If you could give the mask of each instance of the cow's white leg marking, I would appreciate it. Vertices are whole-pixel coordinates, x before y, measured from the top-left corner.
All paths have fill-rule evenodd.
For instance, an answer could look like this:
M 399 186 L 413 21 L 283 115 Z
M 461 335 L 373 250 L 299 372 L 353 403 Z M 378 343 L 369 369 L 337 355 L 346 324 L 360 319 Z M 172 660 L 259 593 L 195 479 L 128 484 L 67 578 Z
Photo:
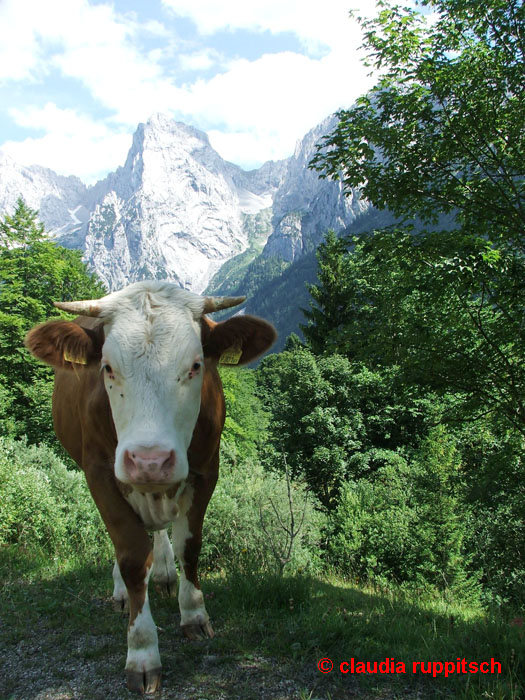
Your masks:
M 145 673 L 149 671 L 160 669 L 161 665 L 160 655 L 158 645 L 158 640 L 157 629 L 152 617 L 149 604 L 148 592 L 147 588 L 152 569 L 150 568 L 147 574 L 144 582 L 146 587 L 144 604 L 139 612 L 128 628 L 128 651 L 126 663 L 126 671 L 140 673 Z
M 192 624 L 203 625 L 209 621 L 209 616 L 205 607 L 202 591 L 195 587 L 193 583 L 186 578 L 185 567 L 184 554 L 186 542 L 192 535 L 189 529 L 188 522 L 186 515 L 187 509 L 185 512 L 181 512 L 173 523 L 173 544 L 175 552 L 180 564 L 179 605 L 181 616 L 181 626 Z
M 114 584 L 114 588 L 112 596 L 116 610 L 123 610 L 126 608 L 128 600 L 128 593 L 117 562 L 115 559 L 115 562 L 112 573 Z
M 177 593 L 177 572 L 174 561 L 174 552 L 166 530 L 162 530 L 154 532 L 154 544 L 153 555 L 154 559 L 153 574 L 153 581 L 157 584 L 165 585 L 171 596 L 176 597 Z
M 181 573 L 181 577 L 179 589 L 179 604 L 181 615 L 181 626 L 192 624 L 202 625 L 209 621 L 209 616 L 205 607 L 202 591 L 198 589 Z

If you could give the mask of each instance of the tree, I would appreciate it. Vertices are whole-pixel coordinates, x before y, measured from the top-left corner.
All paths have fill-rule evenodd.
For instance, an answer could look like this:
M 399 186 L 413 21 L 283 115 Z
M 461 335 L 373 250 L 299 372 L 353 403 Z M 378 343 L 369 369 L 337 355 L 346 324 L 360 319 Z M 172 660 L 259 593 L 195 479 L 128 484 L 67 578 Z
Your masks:
M 384 237 L 369 243 L 369 253 L 395 256 L 384 260 L 383 274 L 389 265 L 401 271 L 401 289 L 405 290 L 412 264 L 416 266 L 416 290 L 425 301 L 420 308 L 412 304 L 413 322 L 399 347 L 412 335 L 411 346 L 439 370 L 444 389 L 455 388 L 460 381 L 468 390 L 471 400 L 481 410 L 498 410 L 513 427 L 525 432 L 524 388 L 525 304 L 525 138 L 522 126 L 525 115 L 525 66 L 524 55 L 525 11 L 521 0 L 424 0 L 420 4 L 435 11 L 435 22 L 426 24 L 422 13 L 379 0 L 377 18 L 362 21 L 370 63 L 381 71 L 381 78 L 369 94 L 360 98 L 352 109 L 340 112 L 338 125 L 321 146 L 312 164 L 326 176 L 341 177 L 346 188 L 361 186 L 363 195 L 377 207 L 390 209 L 413 236 L 404 238 L 398 247 Z M 394 293 L 390 305 L 403 304 L 391 274 L 388 289 Z M 417 218 L 423 228 L 415 235 L 408 222 Z M 450 217 L 447 231 L 443 231 L 443 217 Z
M 341 485 L 346 481 L 370 475 L 386 464 L 395 465 L 404 451 L 413 451 L 439 416 L 440 407 L 434 396 L 423 397 L 413 396 L 401 386 L 396 368 L 385 368 L 373 371 L 340 355 L 317 356 L 307 349 L 296 347 L 291 350 L 265 357 L 256 371 L 259 393 L 269 413 L 269 422 L 264 457 L 269 467 L 283 471 L 283 454 L 293 479 L 302 479 L 327 510 L 335 507 Z
M 518 322 L 489 300 L 487 292 L 475 294 L 476 281 L 490 276 L 492 268 L 498 265 L 488 241 L 447 231 L 415 233 L 395 228 L 362 235 L 350 241 L 328 239 L 319 249 L 319 283 L 310 288 L 316 306 L 307 315 L 311 321 L 303 330 L 308 344 L 317 354 L 335 352 L 364 363 L 371 369 L 397 366 L 405 384 L 424 394 L 430 390 L 444 394 L 452 392 L 461 398 L 464 418 L 473 415 L 466 408 L 479 412 L 495 411 L 516 427 L 521 428 L 524 377 L 521 362 L 523 349 L 519 341 L 521 331 Z M 330 283 L 331 274 L 326 270 L 334 261 L 333 246 L 337 246 L 335 268 L 337 283 Z
M 253 370 L 221 366 L 220 373 L 226 404 L 226 416 L 225 425 L 221 440 L 229 446 L 232 454 L 240 458 L 254 458 L 257 454 L 257 445 L 265 439 L 267 417 L 255 395 L 255 379 Z
M 78 298 L 95 298 L 105 293 L 104 286 L 86 267 L 81 258 L 81 252 L 67 249 L 57 245 L 46 236 L 43 225 L 38 220 L 38 213 L 30 208 L 19 198 L 13 215 L 6 215 L 0 225 L 0 422 L 4 432 L 17 436 L 26 434 L 31 442 L 54 441 L 49 401 L 52 387 L 52 371 L 36 362 L 24 349 L 23 343 L 26 332 L 34 325 L 57 313 L 53 305 L 53 300 L 70 300 Z
M 340 352 L 338 339 L 344 323 L 348 320 L 350 288 L 353 283 L 349 268 L 350 259 L 347 253 L 348 246 L 345 241 L 337 236 L 331 229 L 326 235 L 325 240 L 319 245 L 317 253 L 318 269 L 317 273 L 318 283 L 306 285 L 314 303 L 310 303 L 310 310 L 302 310 L 309 324 L 300 326 L 310 347 L 315 354 L 329 351 Z

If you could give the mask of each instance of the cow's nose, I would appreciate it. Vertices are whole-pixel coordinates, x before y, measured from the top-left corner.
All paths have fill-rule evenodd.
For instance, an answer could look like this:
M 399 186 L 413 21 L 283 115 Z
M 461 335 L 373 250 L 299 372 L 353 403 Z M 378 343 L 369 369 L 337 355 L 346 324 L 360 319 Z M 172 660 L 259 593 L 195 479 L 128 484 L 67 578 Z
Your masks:
M 124 455 L 124 464 L 129 477 L 131 481 L 142 482 L 161 482 L 170 479 L 176 462 L 174 449 L 170 451 L 153 448 L 141 448 L 133 450 L 125 450 Z

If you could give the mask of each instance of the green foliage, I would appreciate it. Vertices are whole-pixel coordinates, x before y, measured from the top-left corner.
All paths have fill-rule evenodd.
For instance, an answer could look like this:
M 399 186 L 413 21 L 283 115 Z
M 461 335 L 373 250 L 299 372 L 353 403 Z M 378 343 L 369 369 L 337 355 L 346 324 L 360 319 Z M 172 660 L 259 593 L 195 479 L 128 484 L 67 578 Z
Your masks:
M 470 409 L 496 411 L 518 429 L 523 430 L 522 398 L 525 388 L 525 372 L 522 315 L 524 265 L 515 255 L 511 261 L 482 238 L 445 231 L 412 233 L 394 229 L 365 234 L 346 242 L 330 234 L 319 249 L 319 283 L 309 288 L 314 301 L 307 315 L 310 322 L 303 330 L 309 345 L 316 352 L 337 352 L 375 367 L 395 365 L 400 367 L 406 384 L 425 386 L 441 393 L 460 392 Z
M 222 436 L 222 441 L 239 454 L 251 458 L 256 456 L 258 443 L 264 441 L 267 419 L 266 415 L 255 395 L 255 377 L 252 370 L 223 367 L 219 369 L 224 392 L 227 412 L 224 430 Z
M 382 71 L 376 86 L 350 109 L 339 113 L 339 124 L 320 147 L 312 164 L 326 176 L 341 178 L 347 191 L 356 186 L 377 209 L 387 209 L 400 220 L 397 225 L 342 240 L 329 233 L 318 251 L 319 282 L 310 287 L 312 301 L 304 331 L 308 347 L 321 356 L 337 353 L 377 374 L 396 373 L 395 395 L 423 402 L 440 397 L 432 421 L 439 428 L 416 433 L 409 448 L 396 453 L 406 461 L 388 474 L 393 502 L 376 477 L 386 469 L 353 471 L 353 481 L 344 487 L 336 514 L 340 528 L 334 554 L 342 564 L 346 552 L 361 575 L 420 576 L 436 584 L 462 588 L 479 571 L 487 600 L 522 602 L 525 588 L 523 553 L 523 458 L 525 371 L 525 315 L 525 171 L 523 87 L 525 76 L 522 35 L 525 28 L 525 9 L 521 1 L 422 0 L 435 14 L 428 24 L 420 11 L 380 0 L 376 17 L 362 20 L 370 64 Z M 409 528 L 417 529 L 417 556 L 414 560 Z M 379 429 L 386 415 L 378 414 Z
M 272 509 L 271 502 L 284 519 L 289 508 L 286 483 L 283 477 L 265 472 L 257 460 L 242 458 L 226 444 L 222 448 L 220 477 L 206 514 L 201 557 L 202 565 L 210 570 L 235 570 L 245 574 L 260 572 L 278 572 L 279 566 L 268 538 L 260 522 L 263 517 L 266 529 L 277 543 L 285 540 L 286 534 Z M 292 506 L 297 520 L 301 520 L 304 511 L 304 524 L 294 543 L 289 571 L 316 571 L 320 569 L 320 545 L 324 518 L 315 508 L 312 499 L 306 496 L 303 488 L 297 484 L 293 487 Z
M 291 506 L 297 524 L 304 517 L 303 525 L 293 543 L 291 558 L 286 570 L 314 571 L 320 569 L 319 546 L 323 516 L 314 508 L 314 499 L 306 496 L 304 487 L 294 483 L 290 507 L 286 482 L 282 475 L 267 473 L 261 464 L 258 454 L 266 451 L 267 431 L 267 416 L 255 394 L 256 380 L 254 370 L 220 367 L 220 373 L 226 401 L 227 416 L 221 440 L 221 464 L 219 481 L 206 513 L 201 561 L 209 569 L 237 570 L 247 575 L 260 571 L 279 572 L 281 564 L 278 553 L 286 544 L 288 520 Z
M 37 214 L 20 199 L 12 216 L 6 215 L 0 225 L 0 425 L 6 433 L 15 436 L 26 435 L 31 442 L 54 442 L 49 405 L 46 400 L 50 397 L 52 371 L 33 360 L 23 347 L 24 335 L 34 325 L 57 313 L 52 301 L 97 297 L 104 293 L 104 287 L 87 269 L 81 258 L 81 252 L 60 247 L 46 237 L 43 226 L 37 220 Z
M 317 283 L 307 285 L 311 300 L 309 309 L 303 312 L 309 323 L 301 327 L 309 346 L 315 354 L 326 352 L 341 352 L 339 335 L 348 322 L 351 309 L 348 286 L 353 281 L 349 273 L 348 265 L 347 244 L 332 231 L 328 231 L 324 241 L 318 246 L 317 257 L 318 266 L 317 275 Z
M 371 65 L 381 69 L 381 78 L 369 94 L 359 99 L 356 106 L 340 113 L 340 122 L 317 156 L 316 165 L 331 176 L 341 173 L 347 187 L 362 186 L 364 196 L 378 208 L 388 208 L 397 215 L 418 216 L 432 223 L 440 212 L 455 212 L 463 228 L 499 242 L 523 243 L 524 179 L 523 87 L 525 76 L 522 36 L 525 19 L 525 10 L 521 2 L 494 0 L 466 3 L 461 0 L 423 0 L 435 12 L 435 22 L 426 24 L 418 9 L 402 8 L 385 0 L 380 0 L 377 17 L 360 21 L 365 31 L 365 44 Z
M 2 507 L 0 511 L 0 546 L 16 545 L 27 551 L 40 551 L 52 557 L 79 558 L 97 561 L 110 555 L 112 548 L 105 529 L 88 489 L 83 475 L 77 471 L 68 470 L 51 449 L 45 446 L 28 446 L 26 442 L 0 437 L 0 492 L 2 496 Z
M 374 370 L 339 355 L 315 356 L 308 349 L 295 346 L 292 350 L 265 358 L 257 371 L 259 393 L 270 413 L 268 441 L 273 448 L 266 458 L 270 465 L 279 467 L 284 451 L 293 478 L 301 476 L 326 508 L 334 508 L 342 481 L 367 475 L 389 460 L 396 459 L 395 454 L 415 447 L 439 413 L 439 405 L 432 397 L 418 398 L 401 387 L 396 367 Z
M 460 465 L 453 441 L 441 427 L 432 431 L 409 463 L 399 457 L 394 464 L 386 464 L 368 477 L 345 483 L 336 509 L 331 515 L 331 533 L 328 539 L 330 556 L 337 569 L 355 578 L 373 580 L 382 579 L 415 585 L 429 585 L 438 590 L 451 591 L 457 594 L 477 597 L 479 593 L 475 575 L 468 571 L 469 558 L 464 547 L 467 529 L 463 506 L 460 499 L 461 485 L 458 477 Z
M 463 475 L 468 522 L 466 541 L 467 548 L 472 554 L 472 566 L 481 572 L 485 598 L 496 603 L 514 601 L 518 606 L 525 606 L 525 559 L 523 549 L 525 538 L 525 491 L 524 466 L 525 442 L 521 436 L 515 432 L 504 430 L 497 423 L 492 425 L 479 421 L 461 428 L 457 438 L 462 450 Z
M 525 433 L 523 350 L 525 331 L 522 321 L 525 307 L 523 279 L 525 271 L 525 170 L 522 96 L 525 74 L 521 36 L 525 27 L 525 10 L 521 2 L 436 0 L 424 1 L 436 12 L 436 21 L 427 25 L 419 12 L 380 0 L 377 18 L 362 21 L 371 63 L 383 71 L 378 84 L 351 109 L 340 113 L 340 123 L 319 150 L 313 164 L 326 175 L 343 178 L 346 188 L 361 186 L 363 195 L 377 208 L 386 208 L 406 220 L 420 219 L 427 228 L 414 237 L 410 232 L 380 233 L 356 246 L 356 258 L 346 259 L 347 316 L 355 314 L 351 303 L 358 303 L 360 336 L 348 338 L 349 350 L 368 340 L 368 319 L 377 338 L 378 320 L 384 315 L 384 334 L 379 360 L 383 360 L 390 339 L 391 353 L 400 352 L 406 362 L 414 363 L 422 375 L 429 369 L 447 389 L 462 389 L 477 408 L 497 410 L 515 428 Z M 333 256 L 331 266 L 345 263 L 330 240 L 324 254 Z M 445 215 L 452 217 L 451 231 L 439 231 L 439 223 Z M 320 298 L 326 316 L 326 298 Z

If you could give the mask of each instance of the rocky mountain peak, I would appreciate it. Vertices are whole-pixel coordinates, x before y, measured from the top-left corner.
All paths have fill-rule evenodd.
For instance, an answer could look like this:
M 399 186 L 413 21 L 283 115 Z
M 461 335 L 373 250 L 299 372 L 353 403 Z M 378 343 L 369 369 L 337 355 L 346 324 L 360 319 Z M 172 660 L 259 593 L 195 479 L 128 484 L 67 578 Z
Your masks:
M 223 159 L 213 148 L 206 133 L 161 114 L 155 114 L 146 122 L 137 126 L 125 164 L 88 189 L 77 177 L 66 178 L 39 166 L 21 167 L 5 155 L 0 155 L 0 211 L 11 211 L 21 194 L 32 208 L 37 208 L 46 227 L 64 245 L 84 249 L 84 258 L 111 290 L 144 278 L 168 279 L 200 293 L 224 263 L 256 244 L 258 248 L 266 243 L 264 254 L 291 261 L 317 244 L 327 228 L 341 229 L 353 219 L 363 205 L 360 199 L 344 198 L 339 183 L 321 179 L 307 167 L 319 139 L 331 129 L 332 121 L 327 120 L 307 134 L 299 143 L 293 156 L 286 160 L 266 163 L 259 169 L 247 172 Z

